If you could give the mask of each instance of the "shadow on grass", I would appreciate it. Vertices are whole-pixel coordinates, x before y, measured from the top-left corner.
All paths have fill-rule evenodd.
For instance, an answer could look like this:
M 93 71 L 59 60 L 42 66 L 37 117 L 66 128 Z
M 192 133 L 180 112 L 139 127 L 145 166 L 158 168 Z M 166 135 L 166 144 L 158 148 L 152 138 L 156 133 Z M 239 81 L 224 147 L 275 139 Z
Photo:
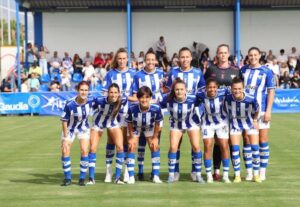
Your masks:
M 26 179 L 16 179 L 10 180 L 10 182 L 17 183 L 25 183 L 41 185 L 59 185 L 61 184 L 63 179 L 64 179 L 63 173 L 44 174 L 40 173 L 31 173 L 27 175 L 29 176 L 27 177 L 32 177 L 34 178 Z M 180 176 L 180 182 L 191 182 L 191 178 L 189 173 L 181 173 Z M 105 174 L 103 173 L 96 173 L 95 177 L 96 183 L 102 183 L 104 182 Z M 144 176 L 144 181 L 142 182 L 151 182 L 151 173 L 145 173 Z M 162 172 L 160 175 L 161 180 L 166 181 L 167 181 L 168 177 L 168 172 Z M 73 182 L 74 183 L 76 183 L 79 177 L 79 174 L 72 174 Z M 136 181 L 139 181 L 137 177 L 137 175 L 135 175 Z M 87 177 L 88 179 L 88 174 Z

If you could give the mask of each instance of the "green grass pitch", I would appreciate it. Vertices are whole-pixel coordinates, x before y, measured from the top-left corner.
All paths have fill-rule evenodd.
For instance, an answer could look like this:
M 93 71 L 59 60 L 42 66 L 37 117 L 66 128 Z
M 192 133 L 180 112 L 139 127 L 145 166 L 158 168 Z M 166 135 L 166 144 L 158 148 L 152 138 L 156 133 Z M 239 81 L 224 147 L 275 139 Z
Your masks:
M 243 182 L 238 184 L 229 184 L 217 183 L 201 185 L 190 181 L 189 173 L 191 168 L 190 153 L 190 145 L 185 134 L 181 151 L 181 181 L 173 184 L 164 183 L 159 185 L 147 181 L 138 182 L 134 185 L 117 185 L 104 183 L 104 148 L 106 141 L 106 135 L 102 138 L 97 156 L 96 185 L 92 186 L 80 187 L 76 184 L 79 172 L 79 150 L 78 141 L 76 140 L 72 149 L 72 168 L 74 184 L 68 187 L 60 187 L 63 176 L 60 160 L 60 122 L 58 117 L 0 117 L 0 159 L 0 207 L 48 207 L 70 206 L 74 207 L 101 206 L 106 207 L 118 206 L 122 207 L 131 206 L 145 207 L 150 206 L 198 206 L 245 206 L 249 207 L 268 206 L 278 206 L 283 207 L 300 206 L 300 161 L 299 150 L 300 144 L 299 126 L 300 114 L 273 114 L 270 135 L 271 158 L 267 174 L 267 180 L 262 183 Z M 168 134 L 168 125 L 166 120 L 161 142 L 161 177 L 165 182 L 167 178 L 167 152 L 169 143 Z M 150 156 L 149 149 L 146 149 L 145 177 L 149 177 L 150 169 Z M 245 171 L 242 167 L 242 175 L 245 176 Z

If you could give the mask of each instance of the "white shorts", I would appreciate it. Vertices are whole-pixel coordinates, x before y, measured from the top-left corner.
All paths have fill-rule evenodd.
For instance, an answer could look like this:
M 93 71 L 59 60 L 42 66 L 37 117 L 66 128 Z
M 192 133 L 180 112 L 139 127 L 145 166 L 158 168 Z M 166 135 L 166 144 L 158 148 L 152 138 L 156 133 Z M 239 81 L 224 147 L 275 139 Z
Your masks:
M 214 127 L 210 127 L 212 128 L 207 127 L 203 127 L 201 128 L 202 134 L 203 139 L 214 138 L 215 133 L 217 136 L 217 138 L 224 139 L 229 139 L 229 129 L 227 125 L 222 125 L 224 126 Z
M 121 127 L 127 127 L 128 125 L 126 121 L 125 122 L 126 114 L 120 114 L 120 123 L 119 123 Z
M 187 131 L 196 130 L 200 130 L 200 127 L 196 125 L 191 126 L 190 128 L 184 129 L 180 129 L 176 127 L 170 127 L 170 131 L 182 131 L 180 132 L 185 133 Z
M 230 135 L 242 135 L 242 132 L 245 130 L 237 129 L 231 129 L 230 131 Z M 259 133 L 257 129 L 249 129 L 244 131 L 247 133 L 245 134 L 250 135 L 258 135 L 258 133 Z
M 258 121 L 259 129 L 269 129 L 270 127 L 270 122 L 271 121 L 267 122 L 262 121 L 264 120 L 264 116 L 265 112 L 261 112 L 259 116 Z
M 92 129 L 99 132 L 103 132 L 105 128 L 104 127 L 100 127 L 95 125 L 95 126 L 92 127 Z M 105 127 L 108 129 L 121 128 L 121 127 L 119 124 L 111 127 Z
M 147 130 L 140 132 L 142 131 L 134 132 L 134 136 L 136 137 L 140 137 L 141 135 L 141 133 L 143 133 L 145 137 L 145 138 L 150 137 L 152 137 L 154 134 L 154 128 Z M 127 136 L 129 136 L 129 131 L 127 131 Z
M 61 138 L 62 142 L 63 140 L 67 140 L 71 142 L 73 142 L 74 141 L 76 137 L 80 140 L 82 139 L 87 140 L 91 139 L 90 138 L 90 129 L 80 132 L 68 132 L 67 137 L 64 137 L 63 133 L 62 131 Z

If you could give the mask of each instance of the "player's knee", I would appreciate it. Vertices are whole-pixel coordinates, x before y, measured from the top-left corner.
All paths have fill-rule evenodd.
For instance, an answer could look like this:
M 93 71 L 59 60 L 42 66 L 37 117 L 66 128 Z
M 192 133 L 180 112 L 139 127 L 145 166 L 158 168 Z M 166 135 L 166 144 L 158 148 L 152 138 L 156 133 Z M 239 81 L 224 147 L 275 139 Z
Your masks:
M 135 152 L 137 147 L 137 144 L 134 142 L 129 142 L 128 144 L 128 148 L 129 152 Z
M 159 147 L 157 143 L 150 143 L 150 150 L 153 152 L 158 151 Z
M 87 156 L 89 151 L 87 147 L 82 147 L 81 150 L 81 155 L 83 156 Z
M 116 151 L 119 152 L 123 152 L 124 150 L 123 145 L 119 145 L 121 146 L 117 145 L 116 147 Z
M 63 156 L 69 156 L 70 154 L 70 145 L 68 143 L 64 142 L 63 142 L 61 146 L 61 148 Z

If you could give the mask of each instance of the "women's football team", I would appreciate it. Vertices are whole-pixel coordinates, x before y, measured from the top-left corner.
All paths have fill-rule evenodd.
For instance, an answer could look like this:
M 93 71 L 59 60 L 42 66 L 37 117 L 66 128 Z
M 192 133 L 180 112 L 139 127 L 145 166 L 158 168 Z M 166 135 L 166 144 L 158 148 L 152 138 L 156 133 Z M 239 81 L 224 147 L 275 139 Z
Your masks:
M 144 180 L 143 169 L 145 146 L 147 142 L 151 153 L 151 159 L 152 165 L 151 180 L 158 184 L 162 183 L 160 176 L 160 142 L 163 123 L 164 111 L 169 112 L 169 139 L 168 168 L 169 174 L 167 182 L 172 183 L 178 181 L 180 177 L 179 167 L 180 147 L 183 135 L 186 131 L 191 144 L 191 157 L 192 163 L 191 176 L 193 181 L 200 183 L 213 183 L 212 168 L 212 150 L 214 141 L 220 146 L 223 169 L 222 182 L 231 183 L 229 178 L 230 158 L 232 162 L 234 175 L 233 183 L 241 183 L 240 164 L 240 140 L 242 135 L 244 140 L 243 153 L 247 174 L 244 180 L 258 182 L 266 179 L 266 169 L 269 157 L 268 130 L 270 126 L 272 104 L 274 97 L 274 81 L 272 71 L 266 67 L 259 64 L 260 50 L 254 46 L 248 50 L 249 63 L 240 70 L 243 78 L 233 77 L 230 89 L 220 88 L 216 79 L 210 77 L 205 81 L 201 70 L 191 66 L 192 56 L 191 51 L 185 47 L 179 50 L 179 67 L 171 69 L 164 84 L 166 78 L 162 70 L 156 67 L 156 54 L 150 51 L 145 55 L 145 68 L 137 72 L 127 66 L 127 51 L 121 48 L 117 51 L 112 64 L 112 69 L 108 72 L 103 87 L 103 94 L 98 96 L 89 95 L 89 82 L 83 81 L 77 85 L 77 96 L 67 101 L 61 118 L 62 124 L 61 146 L 62 154 L 61 158 L 64 175 L 62 186 L 67 186 L 72 183 L 71 164 L 71 147 L 75 138 L 79 138 L 81 154 L 79 182 L 80 186 L 95 184 L 95 173 L 97 148 L 105 128 L 108 136 L 106 148 L 106 173 L 105 182 L 113 182 L 117 184 L 135 184 L 135 154 L 138 149 L 138 180 Z M 202 166 L 202 155 L 200 143 L 201 131 L 204 147 L 203 157 L 206 174 L 206 179 L 202 178 L 201 170 Z M 112 162 L 115 155 L 115 175 L 113 180 Z M 90 126 L 88 117 L 93 116 L 92 126 Z M 85 182 L 87 171 L 89 181 Z

